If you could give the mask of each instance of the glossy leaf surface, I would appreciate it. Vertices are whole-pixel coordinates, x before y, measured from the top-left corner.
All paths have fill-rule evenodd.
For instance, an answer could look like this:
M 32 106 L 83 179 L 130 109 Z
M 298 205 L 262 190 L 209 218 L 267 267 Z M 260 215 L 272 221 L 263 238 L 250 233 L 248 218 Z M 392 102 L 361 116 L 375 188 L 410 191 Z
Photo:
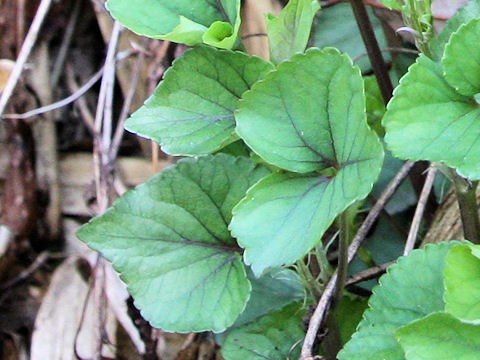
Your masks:
M 251 287 L 235 241 L 228 232 L 227 225 L 230 220 L 232 207 L 241 199 L 248 188 L 266 174 L 266 170 L 257 166 L 247 159 L 220 154 L 214 157 L 182 160 L 116 201 L 113 207 L 102 216 L 93 220 L 79 230 L 78 236 L 92 248 L 102 253 L 121 275 L 143 316 L 155 326 L 171 332 L 211 331 L 219 332 L 230 326 L 244 309 L 250 293 Z
M 333 49 L 317 50 L 307 50 L 306 55 L 296 55 L 289 61 L 280 64 L 278 68 L 244 95 L 236 114 L 237 132 L 248 145 L 267 162 L 287 170 L 307 174 L 303 175 L 287 174 L 274 174 L 262 180 L 248 192 L 247 197 L 234 209 L 234 218 L 230 226 L 240 245 L 246 249 L 244 258 L 257 276 L 269 268 L 293 263 L 317 244 L 324 232 L 339 213 L 356 200 L 364 198 L 369 192 L 380 171 L 383 158 L 383 151 L 376 135 L 367 125 L 365 113 L 365 102 L 362 79 L 358 68 L 352 66 L 349 58 Z M 330 175 L 308 174 L 314 170 L 334 169 Z
M 175 155 L 199 155 L 213 152 L 229 144 L 237 139 L 234 133 L 235 122 L 233 113 L 242 94 L 272 69 L 272 65 L 256 57 L 250 57 L 242 53 L 221 50 L 205 47 L 199 47 L 185 53 L 183 57 L 179 58 L 169 70 L 151 98 L 127 120 L 125 127 L 129 130 L 161 143 L 164 152 Z

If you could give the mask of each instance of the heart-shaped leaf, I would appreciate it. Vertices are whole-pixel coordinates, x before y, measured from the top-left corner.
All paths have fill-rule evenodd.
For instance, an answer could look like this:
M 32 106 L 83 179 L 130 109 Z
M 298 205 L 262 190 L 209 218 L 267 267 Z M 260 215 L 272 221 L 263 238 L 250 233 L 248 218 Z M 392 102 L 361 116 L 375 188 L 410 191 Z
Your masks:
M 445 299 L 446 305 L 444 310 L 463 320 L 467 320 L 471 321 L 480 320 L 480 259 L 472 254 L 472 247 L 479 249 L 479 246 L 465 245 L 459 245 L 452 248 L 447 256 L 446 263 L 444 270 L 445 282 Z
M 288 306 L 281 310 L 273 312 L 249 324 L 233 329 L 227 336 L 223 345 L 222 352 L 223 357 L 228 360 L 276 360 L 289 358 L 294 359 L 298 358 L 299 350 L 298 342 L 304 338 L 304 332 L 301 326 L 301 322 L 304 314 L 300 304 L 296 303 Z
M 435 313 L 412 323 L 396 331 L 395 335 L 405 352 L 406 360 L 478 360 L 480 352 L 480 325 L 477 325 L 465 323 L 449 314 L 445 313 Z
M 224 51 L 206 47 L 199 47 L 187 52 L 173 64 L 151 98 L 127 120 L 125 127 L 130 130 L 160 143 L 164 152 L 176 155 L 198 155 L 211 153 L 238 139 L 234 133 L 235 122 L 233 113 L 242 94 L 272 69 L 273 65 L 257 57 L 250 57 L 239 52 Z
M 379 285 L 373 289 L 373 294 L 369 301 L 369 308 L 364 314 L 364 318 L 359 324 L 356 332 L 338 355 L 339 360 L 404 360 L 404 353 L 394 337 L 395 330 L 414 321 L 434 312 L 443 311 L 444 307 L 443 294 L 444 293 L 442 272 L 445 264 L 445 259 L 450 248 L 459 242 L 449 242 L 429 245 L 424 249 L 414 250 L 406 257 L 399 258 L 398 263 L 389 267 L 387 273 L 380 278 Z
M 229 327 L 244 309 L 251 289 L 238 248 L 228 232 L 227 225 L 230 220 L 232 207 L 243 197 L 246 190 L 268 172 L 245 158 L 236 158 L 223 154 L 196 159 L 184 159 L 116 201 L 113 207 L 102 216 L 93 220 L 79 230 L 78 236 L 92 248 L 102 253 L 120 273 L 143 316 L 155 326 L 171 332 L 186 332 L 211 330 L 219 333 Z
M 240 25 L 240 0 L 198 0 L 194 2 L 187 0 L 108 0 L 106 5 L 113 17 L 123 25 L 138 34 L 157 39 L 161 39 L 185 44 L 191 46 L 204 43 L 221 48 L 229 49 L 233 47 L 236 41 Z
M 473 180 L 480 179 L 480 168 L 477 163 L 480 156 L 480 108 L 474 99 L 460 94 L 445 81 L 441 65 L 421 55 L 403 78 L 387 108 L 383 121 L 386 132 L 385 139 L 394 156 L 404 159 L 433 161 L 442 162 L 449 166 L 456 168 L 459 174 Z
M 467 96 L 473 96 L 480 93 L 480 47 L 471 45 L 476 43 L 480 37 L 480 18 L 476 18 L 461 26 L 451 37 L 445 48 L 445 53 L 442 59 L 442 64 L 447 82 L 460 93 Z
M 240 245 L 246 249 L 244 258 L 257 276 L 268 268 L 292 263 L 303 256 L 316 244 L 338 214 L 355 201 L 364 198 L 370 191 L 380 171 L 383 158 L 383 150 L 375 133 L 367 126 L 363 82 L 358 67 L 353 67 L 349 58 L 332 48 L 323 50 L 311 49 L 304 55 L 296 55 L 289 61 L 280 64 L 277 70 L 267 75 L 265 80 L 256 84 L 243 98 L 236 113 L 237 133 L 258 155 L 268 162 L 284 169 L 303 173 L 331 169 L 331 177 L 316 173 L 303 175 L 287 174 L 274 174 L 262 180 L 248 192 L 247 197 L 234 209 L 234 217 L 230 226 Z
M 318 0 L 290 0 L 278 17 L 271 15 L 267 16 L 267 30 L 270 48 L 271 60 L 275 63 L 279 63 L 290 58 L 293 54 L 304 52 L 308 42 L 313 21 L 315 14 L 320 8 Z

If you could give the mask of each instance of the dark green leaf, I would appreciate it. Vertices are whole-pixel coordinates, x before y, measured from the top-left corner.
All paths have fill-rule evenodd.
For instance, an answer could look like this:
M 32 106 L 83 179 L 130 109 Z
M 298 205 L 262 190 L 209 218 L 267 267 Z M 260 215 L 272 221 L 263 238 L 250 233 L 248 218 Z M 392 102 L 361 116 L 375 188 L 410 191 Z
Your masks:
M 398 263 L 389 267 L 387 274 L 381 277 L 379 283 L 369 301 L 369 307 L 358 327 L 357 331 L 337 357 L 341 360 L 404 360 L 404 353 L 394 337 L 395 330 L 411 322 L 434 312 L 443 311 L 444 307 L 443 296 L 443 270 L 448 250 L 458 242 L 449 242 L 433 245 L 429 245 L 424 249 L 412 251 L 409 256 L 399 258 Z
M 184 159 L 116 201 L 113 207 L 102 216 L 93 220 L 79 230 L 78 236 L 92 248 L 102 253 L 121 275 L 143 316 L 156 327 L 175 332 L 186 332 L 211 330 L 219 333 L 232 324 L 245 307 L 251 288 L 235 242 L 228 232 L 227 225 L 230 220 L 232 207 L 241 199 L 248 188 L 266 174 L 266 170 L 253 164 L 250 160 L 220 154 L 198 159 Z
M 235 122 L 233 113 L 242 94 L 274 67 L 270 64 L 256 57 L 250 57 L 239 52 L 224 51 L 206 47 L 199 47 L 185 53 L 183 57 L 175 61 L 173 67 L 167 71 L 165 78 L 160 84 L 153 95 L 127 122 L 125 127 L 129 130 L 159 142 L 166 153 L 177 155 L 197 155 L 211 153 L 231 143 L 237 139 L 234 133 Z
M 480 325 L 464 323 L 458 319 L 447 313 L 435 313 L 412 323 L 396 331 L 395 335 L 405 352 L 407 360 L 478 360 L 480 352 Z
M 304 313 L 300 305 L 297 303 L 290 305 L 279 311 L 273 312 L 265 316 L 250 324 L 233 329 L 228 335 L 222 349 L 222 355 L 227 360 L 277 360 L 290 358 L 294 359 L 298 358 L 300 345 L 299 341 L 303 340 L 304 334 L 301 323 Z
M 371 65 L 367 55 L 367 52 L 350 5 L 347 3 L 340 3 L 321 10 L 319 17 L 314 29 L 314 46 L 321 48 L 328 46 L 336 47 L 341 51 L 346 53 L 352 58 L 358 58 L 355 63 L 365 72 L 371 70 Z M 382 27 L 381 23 L 369 7 L 367 11 L 380 46 L 383 48 L 388 46 Z M 389 53 L 384 53 L 386 60 L 390 58 Z

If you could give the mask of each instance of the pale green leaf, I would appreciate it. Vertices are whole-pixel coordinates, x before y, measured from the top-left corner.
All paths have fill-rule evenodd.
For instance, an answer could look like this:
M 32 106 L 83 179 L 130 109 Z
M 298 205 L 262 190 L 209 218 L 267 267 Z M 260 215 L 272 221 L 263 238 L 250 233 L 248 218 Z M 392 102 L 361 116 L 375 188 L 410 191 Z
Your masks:
M 480 352 L 480 325 L 476 325 L 465 323 L 449 314 L 445 313 L 435 313 L 412 323 L 396 331 L 395 335 L 405 352 L 407 360 L 478 360 Z
M 232 207 L 241 199 L 248 188 L 266 174 L 266 170 L 247 159 L 220 154 L 198 159 L 184 159 L 117 200 L 112 208 L 80 229 L 77 235 L 92 248 L 102 253 L 121 275 L 142 314 L 154 326 L 173 332 L 210 331 L 221 332 L 230 326 L 244 309 L 251 290 L 237 245 L 228 232 L 227 225 L 230 220 Z
M 445 48 L 445 53 L 442 62 L 446 81 L 460 93 L 467 96 L 473 96 L 480 93 L 480 47 L 473 45 L 477 43 L 480 38 L 480 18 L 472 20 L 461 26 L 451 37 Z
M 267 17 L 267 32 L 269 41 L 271 60 L 275 63 L 279 63 L 290 58 L 293 54 L 304 52 L 308 42 L 315 13 L 320 9 L 319 0 L 290 0 L 283 9 L 278 17 L 271 15 Z
M 458 10 L 456 14 L 447 21 L 446 25 L 442 28 L 441 32 L 430 41 L 428 45 L 431 52 L 433 60 L 439 61 L 443 56 L 445 47 L 450 38 L 451 35 L 462 25 L 473 19 L 480 17 L 480 0 L 470 0 L 465 6 Z
M 214 152 L 238 139 L 234 133 L 235 122 L 233 113 L 242 94 L 274 67 L 258 57 L 250 57 L 242 53 L 205 47 L 198 47 L 187 52 L 173 64 L 151 98 L 127 120 L 125 127 L 129 130 L 161 143 L 163 152 L 176 155 L 199 155 Z
M 402 5 L 401 0 L 380 0 L 381 3 L 391 9 L 400 10 L 402 9 Z
M 240 0 L 198 0 L 193 2 L 189 0 L 108 0 L 106 5 L 113 17 L 123 25 L 138 34 L 157 39 L 162 39 L 185 44 L 190 46 L 197 45 L 203 42 L 218 47 L 228 49 L 232 48 L 236 41 L 240 24 Z M 218 22 L 227 24 L 230 30 L 227 32 L 219 30 Z
M 383 122 L 386 132 L 385 140 L 393 155 L 402 159 L 423 160 L 442 162 L 451 167 L 456 168 L 459 174 L 473 180 L 480 179 L 480 168 L 477 162 L 480 157 L 480 108 L 472 98 L 464 96 L 458 93 L 444 80 L 441 66 L 421 54 L 415 65 L 411 66 L 408 73 L 402 79 L 400 84 L 395 90 L 393 99 L 389 103 Z
M 468 321 L 480 320 L 480 259 L 472 254 L 472 247 L 469 245 L 459 245 L 454 247 L 449 251 L 444 269 L 445 283 L 445 299 L 446 305 L 444 310 L 463 320 L 470 320 Z M 474 246 L 477 250 L 480 246 Z
M 300 304 L 296 303 L 288 306 L 281 310 L 273 312 L 259 319 L 252 323 L 233 329 L 227 336 L 223 345 L 221 353 L 225 360 L 277 360 L 289 358 L 294 359 L 298 358 L 300 346 L 300 341 L 304 338 L 304 333 L 301 324 L 304 312 Z
M 369 307 L 358 327 L 356 332 L 338 355 L 339 360 L 404 360 L 404 353 L 394 337 L 395 330 L 415 320 L 420 319 L 433 312 L 443 311 L 444 307 L 443 294 L 443 277 L 442 273 L 445 263 L 445 259 L 450 248 L 459 242 L 450 242 L 429 245 L 424 249 L 412 251 L 409 256 L 399 258 L 398 263 L 389 267 L 387 273 L 380 278 L 379 285 L 373 289 L 373 294 L 369 301 Z
M 244 95 L 236 114 L 237 132 L 252 150 L 269 163 L 288 170 L 305 173 L 334 167 L 331 178 L 317 173 L 300 176 L 289 174 L 276 174 L 264 179 L 250 190 L 245 199 L 234 209 L 234 218 L 230 226 L 240 245 L 246 249 L 244 256 L 246 263 L 252 265 L 252 269 L 257 276 L 269 268 L 292 263 L 303 256 L 316 244 L 338 214 L 355 201 L 364 198 L 370 191 L 380 171 L 383 158 L 383 150 L 375 133 L 366 125 L 365 102 L 362 79 L 358 68 L 352 66 L 349 58 L 332 48 L 323 50 L 311 49 L 304 55 L 296 55 L 289 61 L 281 63 L 278 68 Z

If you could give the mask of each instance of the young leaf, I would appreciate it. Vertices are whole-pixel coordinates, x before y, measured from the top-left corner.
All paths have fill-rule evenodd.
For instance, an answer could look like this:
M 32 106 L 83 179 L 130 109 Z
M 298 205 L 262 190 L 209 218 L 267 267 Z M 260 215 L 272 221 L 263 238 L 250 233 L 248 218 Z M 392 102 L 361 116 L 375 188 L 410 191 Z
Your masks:
M 300 304 L 296 303 L 290 305 L 279 311 L 273 312 L 265 316 L 250 324 L 233 329 L 226 338 L 221 352 L 223 357 L 227 360 L 263 360 L 267 359 L 272 360 L 285 359 L 289 358 L 294 359 L 298 358 L 299 346 L 293 347 L 305 336 L 301 324 L 304 313 Z
M 211 153 L 231 143 L 237 139 L 234 133 L 235 122 L 233 113 L 242 94 L 274 67 L 258 57 L 250 57 L 242 53 L 214 49 L 209 47 L 198 47 L 187 52 L 173 64 L 151 98 L 127 120 L 125 127 L 130 130 L 160 143 L 164 152 L 176 155 L 198 155 Z
M 387 108 L 383 121 L 386 132 L 385 140 L 393 155 L 402 159 L 423 160 L 442 162 L 449 166 L 456 168 L 459 174 L 473 180 L 480 179 L 480 168 L 476 162 L 480 156 L 480 108 L 472 98 L 464 96 L 458 93 L 444 80 L 441 65 L 421 55 L 403 78 Z
M 465 24 L 471 20 L 480 17 L 480 0 L 470 0 L 465 6 L 458 10 L 454 16 L 450 18 L 439 34 L 432 39 L 429 43 L 429 47 L 432 54 L 432 58 L 436 61 L 439 61 L 443 56 L 445 47 L 451 36 L 461 25 Z
M 460 93 L 467 96 L 473 96 L 480 93 L 480 47 L 470 45 L 475 44 L 480 38 L 480 18 L 471 21 L 461 26 L 456 33 L 452 35 L 445 49 L 445 53 L 442 62 L 447 82 Z
M 102 216 L 93 220 L 79 230 L 78 236 L 92 248 L 102 253 L 120 273 L 143 316 L 155 326 L 171 332 L 187 332 L 211 330 L 219 333 L 232 324 L 245 307 L 251 288 L 235 242 L 230 236 L 227 225 L 230 220 L 232 207 L 241 199 L 248 188 L 267 173 L 265 169 L 257 166 L 247 158 L 236 158 L 223 154 L 196 159 L 184 159 L 116 201 L 113 207 Z
M 350 59 L 345 55 L 340 55 L 337 50 L 329 48 L 322 51 L 315 49 L 308 50 L 305 55 L 296 55 L 289 61 L 283 63 L 263 81 L 256 84 L 243 98 L 236 113 L 237 133 L 258 155 L 268 162 L 284 169 L 303 173 L 334 168 L 332 177 L 315 174 L 300 175 L 288 174 L 275 174 L 264 179 L 251 189 L 244 200 L 235 208 L 233 221 L 230 225 L 233 234 L 246 250 L 244 256 L 246 263 L 252 265 L 252 269 L 257 276 L 269 268 L 292 263 L 303 256 L 315 245 L 338 214 L 355 201 L 364 198 L 369 192 L 380 171 L 383 158 L 383 150 L 375 133 L 366 125 L 365 102 L 362 79 L 358 68 L 352 66 Z
M 445 313 L 435 313 L 412 323 L 396 331 L 395 335 L 405 352 L 406 356 L 406 360 L 472 360 L 478 360 L 480 352 L 480 325 L 476 325 L 465 323 L 449 314 Z
M 459 245 L 454 247 L 449 251 L 444 269 L 445 283 L 445 299 L 446 305 L 444 310 L 463 320 L 480 320 L 480 259 L 472 254 L 472 249 L 470 245 Z
M 448 242 L 434 245 L 429 245 L 424 249 L 412 251 L 409 256 L 399 258 L 398 263 L 389 267 L 387 274 L 381 277 L 379 283 L 369 301 L 369 307 L 352 338 L 338 355 L 339 360 L 404 360 L 404 354 L 394 337 L 394 331 L 403 326 L 434 312 L 443 311 L 444 307 L 443 296 L 443 277 L 442 272 L 447 254 L 449 249 L 459 242 Z
M 279 63 L 290 58 L 294 54 L 300 52 L 304 52 L 308 42 L 313 21 L 315 14 L 320 8 L 318 0 L 290 0 L 278 17 L 271 15 L 267 16 L 267 30 L 270 48 L 271 60 L 275 63 Z
M 106 5 L 113 17 L 123 25 L 138 34 L 157 39 L 167 40 L 192 46 L 204 43 L 221 48 L 229 49 L 233 47 L 236 41 L 240 25 L 240 0 L 198 0 L 193 3 L 189 0 L 177 0 L 173 1 L 165 0 L 108 0 Z

